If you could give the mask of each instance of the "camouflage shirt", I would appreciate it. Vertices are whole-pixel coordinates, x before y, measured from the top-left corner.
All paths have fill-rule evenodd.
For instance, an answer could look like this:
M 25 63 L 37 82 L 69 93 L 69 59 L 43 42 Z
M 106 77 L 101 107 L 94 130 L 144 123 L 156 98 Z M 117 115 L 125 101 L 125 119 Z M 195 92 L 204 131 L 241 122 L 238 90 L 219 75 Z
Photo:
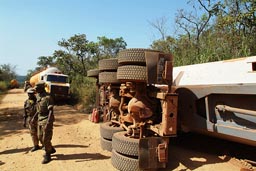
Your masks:
M 36 112 L 36 100 L 30 99 L 28 99 L 24 102 L 25 116 L 23 117 L 28 117 L 26 116 L 30 117 L 33 117 Z
M 38 121 L 40 121 L 47 120 L 48 118 L 49 112 L 49 108 L 47 107 L 52 106 L 53 106 L 53 101 L 51 97 L 51 96 L 46 93 L 42 93 L 37 96 L 37 107 L 38 117 Z

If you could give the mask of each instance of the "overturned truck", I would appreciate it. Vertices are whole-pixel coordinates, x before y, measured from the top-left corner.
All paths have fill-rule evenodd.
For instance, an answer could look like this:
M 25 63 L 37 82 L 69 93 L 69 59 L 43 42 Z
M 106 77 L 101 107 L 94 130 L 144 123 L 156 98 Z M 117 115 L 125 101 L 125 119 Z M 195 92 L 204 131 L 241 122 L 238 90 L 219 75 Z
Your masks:
M 126 49 L 119 52 L 118 58 L 108 59 L 104 59 L 99 62 L 99 68 L 94 76 L 98 79 L 98 104 L 102 110 L 105 117 L 104 122 L 100 125 L 101 141 L 102 148 L 113 152 L 111 158 L 114 167 L 120 170 L 144 170 L 151 169 L 166 168 L 168 161 L 168 146 L 170 137 L 176 137 L 178 131 L 189 131 L 201 133 L 214 136 L 249 145 L 256 146 L 256 107 L 252 102 L 256 100 L 255 83 L 255 71 L 256 57 L 246 58 L 232 61 L 233 64 L 240 66 L 239 71 L 244 73 L 236 76 L 242 78 L 235 82 L 229 81 L 227 77 L 226 81 L 219 81 L 220 79 L 224 80 L 225 74 L 235 74 L 235 71 L 228 72 L 224 71 L 230 69 L 227 65 L 222 69 L 215 66 L 194 65 L 198 73 L 194 72 L 191 66 L 173 68 L 173 59 L 172 55 L 153 50 L 145 49 Z M 216 68 L 215 76 L 206 76 L 211 67 Z M 206 78 L 210 77 L 216 80 L 209 84 L 209 81 L 201 82 Z M 198 82 L 194 81 L 186 82 L 189 79 L 194 80 L 199 77 Z M 199 76 L 205 74 L 205 78 Z M 240 64 L 236 63 L 240 60 Z

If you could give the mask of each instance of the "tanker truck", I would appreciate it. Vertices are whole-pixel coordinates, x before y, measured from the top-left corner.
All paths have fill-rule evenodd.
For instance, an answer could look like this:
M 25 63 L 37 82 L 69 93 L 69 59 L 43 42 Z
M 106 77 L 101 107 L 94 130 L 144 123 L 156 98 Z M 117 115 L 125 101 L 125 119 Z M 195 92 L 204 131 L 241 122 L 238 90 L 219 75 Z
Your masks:
M 11 89 L 18 88 L 19 88 L 19 83 L 16 79 L 12 79 L 10 82 L 10 87 Z
M 148 49 L 126 49 L 119 52 L 117 59 L 117 69 L 111 72 L 111 79 L 108 77 L 110 72 L 100 70 L 98 77 L 100 86 L 111 87 L 115 85 L 111 80 L 117 79 L 119 83 L 118 93 L 107 96 L 108 100 L 106 108 L 109 109 L 110 121 L 100 124 L 101 148 L 112 152 L 111 159 L 112 165 L 119 170 L 145 170 L 166 168 L 169 160 L 173 157 L 169 152 L 169 141 L 174 137 L 178 136 L 178 132 L 193 132 L 227 140 L 243 144 L 254 147 L 256 146 L 256 107 L 254 103 L 256 100 L 256 56 L 223 61 L 178 67 L 173 67 L 173 55 Z M 106 94 L 109 94 L 109 90 L 107 89 Z M 119 99 L 115 97 L 119 95 Z
M 45 88 L 46 92 L 50 94 L 54 99 L 55 100 L 61 100 L 68 99 L 70 96 L 70 88 L 69 79 L 68 75 L 63 74 L 58 68 L 54 67 L 48 67 L 33 74 L 29 81 L 30 85 L 33 87 L 35 86 L 37 82 L 41 81 L 41 80 L 45 82 L 46 84 Z

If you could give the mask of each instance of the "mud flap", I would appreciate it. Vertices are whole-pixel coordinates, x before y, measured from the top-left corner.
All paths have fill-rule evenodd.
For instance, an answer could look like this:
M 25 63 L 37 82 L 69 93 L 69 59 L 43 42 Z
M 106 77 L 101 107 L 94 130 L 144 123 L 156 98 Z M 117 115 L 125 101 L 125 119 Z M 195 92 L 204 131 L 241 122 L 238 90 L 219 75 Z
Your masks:
M 152 137 L 148 138 L 144 138 L 140 139 L 139 144 L 139 165 L 140 169 L 149 169 L 166 168 L 166 167 L 168 160 L 168 144 L 160 137 Z

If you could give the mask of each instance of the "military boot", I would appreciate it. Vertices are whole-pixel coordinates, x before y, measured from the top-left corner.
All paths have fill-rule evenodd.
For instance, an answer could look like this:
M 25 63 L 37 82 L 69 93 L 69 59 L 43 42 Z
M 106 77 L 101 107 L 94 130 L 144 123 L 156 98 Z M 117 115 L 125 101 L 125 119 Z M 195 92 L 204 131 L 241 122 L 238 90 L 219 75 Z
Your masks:
M 30 151 L 33 152 L 39 149 L 40 149 L 39 145 L 34 146 Z
M 50 152 L 50 154 L 54 154 L 56 151 L 54 147 L 53 146 Z
M 45 164 L 50 162 L 51 161 L 51 157 L 50 153 L 47 153 L 43 156 L 44 158 L 42 162 L 42 164 Z

